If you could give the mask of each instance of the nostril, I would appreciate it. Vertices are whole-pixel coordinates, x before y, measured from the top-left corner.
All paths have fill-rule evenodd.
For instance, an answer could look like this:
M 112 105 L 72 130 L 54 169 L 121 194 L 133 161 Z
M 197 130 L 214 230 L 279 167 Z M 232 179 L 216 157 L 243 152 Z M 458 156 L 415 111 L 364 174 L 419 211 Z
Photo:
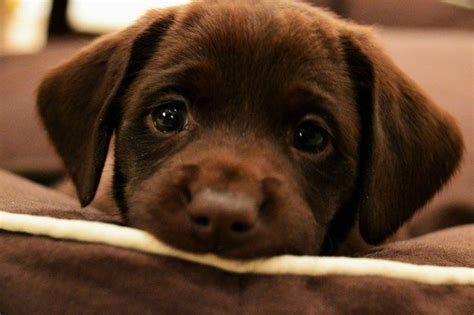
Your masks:
M 268 213 L 271 206 L 271 201 L 267 199 L 261 203 L 259 210 L 260 214 L 265 215 Z
M 243 233 L 248 231 L 251 229 L 251 225 L 241 222 L 235 222 L 231 224 L 231 230 L 234 232 L 239 233 Z
M 196 225 L 203 227 L 207 227 L 210 223 L 210 219 L 208 217 L 202 216 L 196 216 L 198 217 L 193 217 L 192 220 Z
M 182 192 L 187 203 L 190 203 L 192 199 L 192 195 L 189 187 L 188 186 L 184 186 L 186 187 L 183 187 Z

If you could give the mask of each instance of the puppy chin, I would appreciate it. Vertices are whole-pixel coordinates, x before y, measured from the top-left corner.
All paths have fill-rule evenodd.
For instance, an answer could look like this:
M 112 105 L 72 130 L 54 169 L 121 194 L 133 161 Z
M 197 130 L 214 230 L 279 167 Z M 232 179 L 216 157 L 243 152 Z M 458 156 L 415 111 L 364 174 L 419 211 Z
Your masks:
M 170 246 L 182 250 L 198 254 L 213 254 L 224 258 L 239 259 L 248 259 L 262 257 L 269 257 L 279 255 L 318 255 L 323 238 L 311 234 L 307 235 L 285 235 L 285 233 L 276 231 L 277 235 L 260 235 L 256 233 L 252 235 L 252 239 L 247 242 L 238 244 L 223 243 L 218 239 L 212 242 L 203 241 L 199 239 L 194 232 L 190 224 L 183 224 L 179 231 L 169 227 L 169 222 L 162 221 L 160 224 L 148 222 L 143 222 L 143 211 L 132 211 L 130 217 L 130 225 L 145 230 Z M 287 239 L 291 239 L 295 242 L 290 243 Z M 141 213 L 136 215 L 132 213 Z

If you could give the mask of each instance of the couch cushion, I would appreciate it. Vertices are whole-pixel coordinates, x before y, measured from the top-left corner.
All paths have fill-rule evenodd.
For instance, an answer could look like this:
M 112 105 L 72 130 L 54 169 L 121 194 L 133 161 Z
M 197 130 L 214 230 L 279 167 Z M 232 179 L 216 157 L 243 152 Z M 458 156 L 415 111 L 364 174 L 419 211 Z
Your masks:
M 83 39 L 77 40 L 65 40 L 52 42 L 46 50 L 38 54 L 32 55 L 8 56 L 0 57 L 0 167 L 8 169 L 18 173 L 29 175 L 55 173 L 61 171 L 61 165 L 52 148 L 36 116 L 35 101 L 35 91 L 42 78 L 50 68 L 67 59 L 88 41 Z

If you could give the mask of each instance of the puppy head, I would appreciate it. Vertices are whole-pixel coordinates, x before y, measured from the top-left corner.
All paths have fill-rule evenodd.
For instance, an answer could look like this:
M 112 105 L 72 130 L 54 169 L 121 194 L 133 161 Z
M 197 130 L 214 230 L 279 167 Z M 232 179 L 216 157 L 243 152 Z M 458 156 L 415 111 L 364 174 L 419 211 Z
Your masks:
M 114 197 L 130 225 L 147 230 L 173 245 L 189 250 L 238 257 L 279 254 L 318 254 L 328 243 L 342 240 L 357 220 L 363 237 L 368 243 L 378 243 L 392 233 L 434 194 L 452 174 L 460 159 L 462 148 L 460 133 L 451 118 L 435 106 L 385 55 L 374 43 L 366 29 L 342 21 L 325 12 L 303 4 L 283 1 L 242 1 L 199 1 L 187 6 L 152 12 L 124 31 L 103 37 L 86 48 L 75 58 L 51 72 L 41 85 L 38 98 L 39 111 L 47 130 L 75 185 L 82 205 L 90 204 L 97 188 L 111 136 L 115 132 Z

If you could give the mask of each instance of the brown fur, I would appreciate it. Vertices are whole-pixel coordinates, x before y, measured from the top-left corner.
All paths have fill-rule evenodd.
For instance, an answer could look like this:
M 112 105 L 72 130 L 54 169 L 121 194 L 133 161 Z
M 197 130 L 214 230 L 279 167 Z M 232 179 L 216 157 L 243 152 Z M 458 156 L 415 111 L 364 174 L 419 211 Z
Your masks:
M 450 116 L 443 112 L 409 79 L 398 69 L 374 42 L 369 29 L 341 20 L 329 13 L 302 3 L 288 1 L 252 0 L 240 1 L 208 0 L 160 11 L 151 11 L 134 25 L 120 32 L 100 38 L 67 63 L 52 71 L 40 87 L 38 99 L 40 115 L 73 181 L 82 205 L 92 202 L 98 186 L 111 137 L 115 134 L 114 169 L 113 188 L 115 200 L 127 224 L 149 231 L 175 246 L 198 252 L 212 251 L 225 256 L 242 257 L 279 254 L 328 254 L 357 251 L 350 243 L 379 243 L 394 232 L 448 180 L 461 158 L 462 142 L 459 130 Z M 165 138 L 153 131 L 148 120 L 149 112 L 170 90 L 189 99 L 191 120 L 188 130 Z M 319 154 L 302 153 L 291 145 L 289 135 L 298 121 L 309 112 L 315 115 L 332 131 L 332 142 Z M 220 216 L 220 224 L 228 219 L 256 223 L 252 230 L 237 237 L 225 234 L 198 237 L 189 216 L 195 212 L 212 211 L 211 216 Z

